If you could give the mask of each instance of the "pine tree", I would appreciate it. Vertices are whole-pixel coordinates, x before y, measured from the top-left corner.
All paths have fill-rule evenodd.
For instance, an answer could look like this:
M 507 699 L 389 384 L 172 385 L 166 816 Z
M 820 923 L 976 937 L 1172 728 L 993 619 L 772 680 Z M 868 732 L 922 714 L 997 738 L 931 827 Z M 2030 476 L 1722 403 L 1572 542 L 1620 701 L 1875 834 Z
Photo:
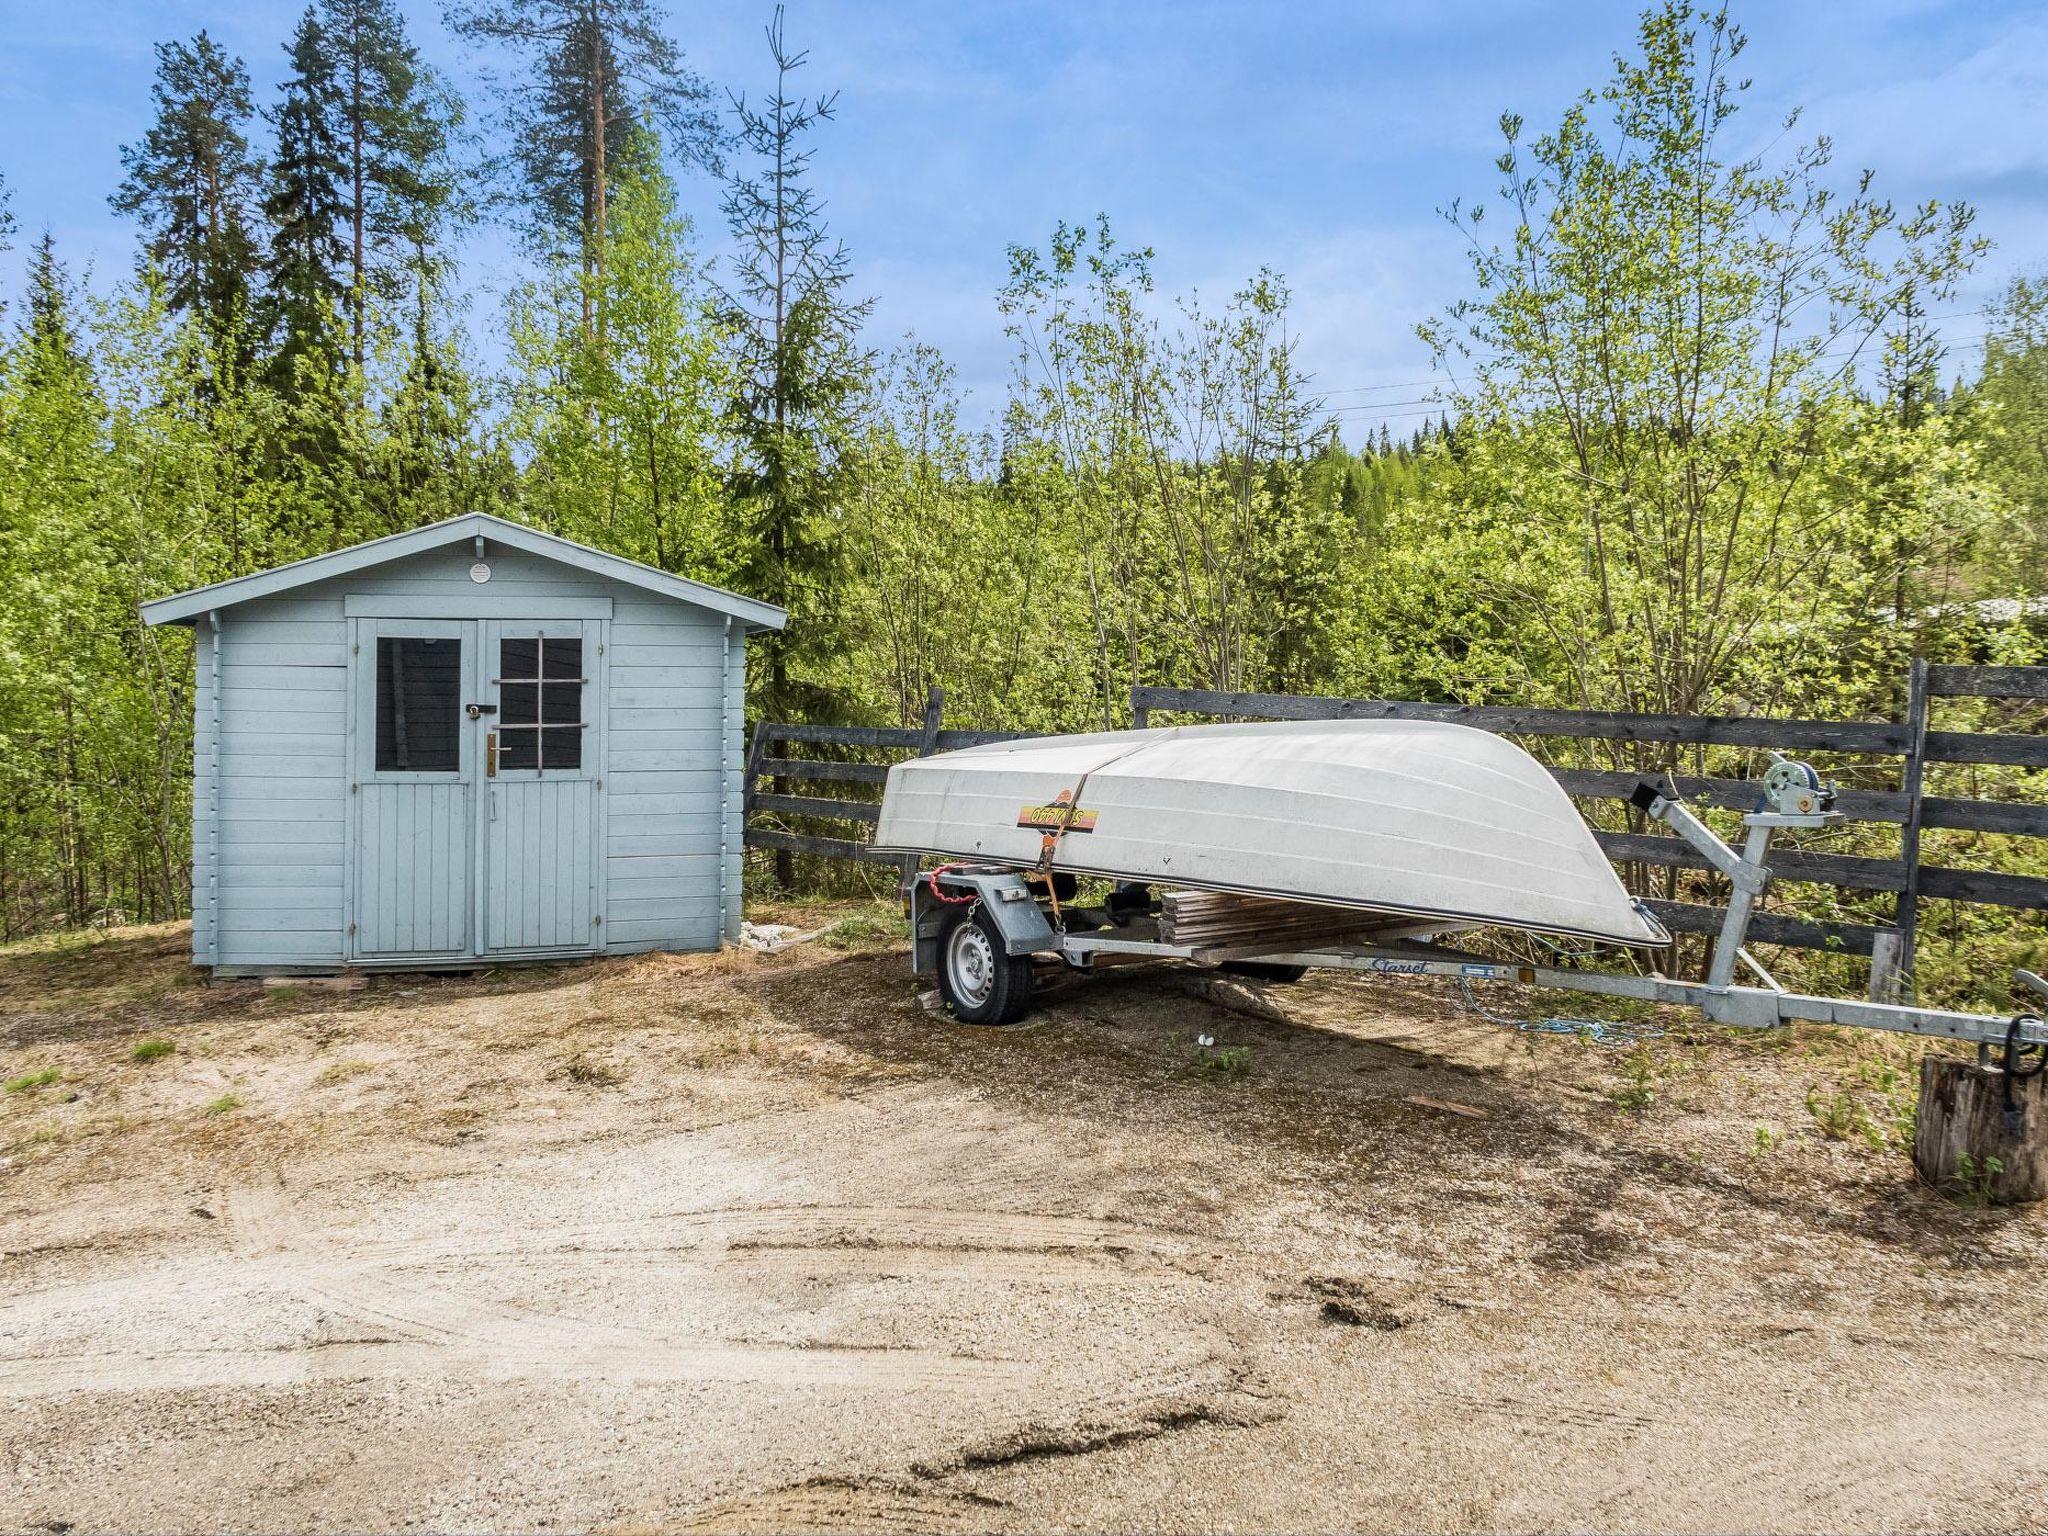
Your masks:
M 336 329 L 349 298 L 348 249 L 343 239 L 345 162 L 339 134 L 341 97 L 330 40 L 313 8 L 308 6 L 288 47 L 292 68 L 280 104 L 270 113 L 278 135 L 263 212 L 271 228 L 264 313 L 275 347 L 270 366 L 272 385 L 289 398 L 300 386 L 302 369 L 311 371 L 308 380 L 330 378 L 340 370 L 345 353 Z
M 167 270 L 172 310 L 199 315 L 215 338 L 233 337 L 242 327 L 256 258 L 250 232 L 250 210 L 259 194 L 262 166 L 250 149 L 244 129 L 252 115 L 249 81 L 243 61 L 226 54 L 203 30 L 190 45 L 176 42 L 157 45 L 156 120 L 139 144 L 123 146 L 121 153 L 127 176 L 109 202 L 116 211 L 141 218 L 149 234 L 148 253 Z
M 871 359 L 858 345 L 858 333 L 873 304 L 846 296 L 852 273 L 847 252 L 826 232 L 822 205 L 809 181 L 808 133 L 831 118 L 836 97 L 792 98 L 788 81 L 807 59 L 785 46 L 780 5 L 766 31 L 778 83 L 758 110 L 737 97 L 738 143 L 759 169 L 731 180 L 723 205 L 738 249 L 729 321 L 740 340 L 743 381 L 734 409 L 742 453 L 731 479 L 734 501 L 746 525 L 740 586 L 793 612 L 789 629 L 770 637 L 758 700 L 765 718 L 788 720 L 826 715 L 838 710 L 831 688 L 798 672 L 831 656 L 838 647 L 828 620 L 841 567 L 835 484 L 855 405 L 870 373 Z M 777 870 L 787 884 L 785 860 Z
M 449 140 L 461 120 L 460 104 L 417 57 L 393 0 L 322 0 L 322 16 L 335 65 L 345 178 L 349 255 L 347 303 L 351 358 L 359 373 L 364 365 L 370 300 L 374 297 L 396 298 L 409 287 L 416 295 L 434 284 L 440 224 L 455 198 L 455 179 L 448 161 Z
M 525 69 L 505 111 L 507 137 L 516 146 L 508 158 L 529 213 L 528 234 L 546 252 L 572 246 L 595 293 L 603 292 L 603 268 L 611 190 L 623 177 L 644 172 L 657 143 L 647 126 L 684 162 L 718 170 L 721 134 L 708 85 L 684 65 L 682 52 L 664 33 L 652 0 L 464 0 L 449 9 L 449 26 L 470 41 L 510 45 L 525 55 Z M 586 330 L 603 318 L 585 309 Z

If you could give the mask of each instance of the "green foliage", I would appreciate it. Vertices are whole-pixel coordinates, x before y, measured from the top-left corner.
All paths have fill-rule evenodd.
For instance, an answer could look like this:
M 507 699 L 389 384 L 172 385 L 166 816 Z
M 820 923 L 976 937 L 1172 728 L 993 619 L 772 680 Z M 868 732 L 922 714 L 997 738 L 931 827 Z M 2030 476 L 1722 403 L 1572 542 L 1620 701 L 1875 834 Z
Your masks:
M 1638 1042 L 1622 1057 L 1621 1064 L 1623 1084 L 1609 1094 L 1610 1101 L 1624 1112 L 1639 1118 L 1647 1114 L 1657 1101 L 1659 1083 L 1663 1074 L 1655 1057 L 1646 1042 Z
M 62 1074 L 59 1068 L 52 1066 L 36 1072 L 26 1073 L 8 1080 L 4 1083 L 4 1091 L 9 1095 L 33 1091 L 62 1081 Z
M 131 1060 L 140 1063 L 146 1063 L 171 1054 L 175 1051 L 175 1046 L 171 1041 L 160 1038 L 150 1038 L 137 1043 L 131 1052 Z
M 2005 1170 L 2004 1162 L 1995 1156 L 1987 1157 L 1980 1162 L 1969 1154 L 1962 1154 L 1958 1161 L 1957 1170 L 1944 1192 L 1958 1204 L 1974 1208 L 1982 1208 L 1994 1203 L 1993 1187 Z
M 1455 696 L 1555 697 L 1585 707 L 1693 714 L 1776 705 L 1785 688 L 1785 642 L 1835 655 L 1835 643 L 1908 602 L 1937 527 L 1972 511 L 1939 495 L 1953 474 L 1941 438 L 1877 416 L 1855 389 L 1854 352 L 1906 317 L 1911 296 L 1945 296 L 1979 251 L 1968 207 L 1933 204 L 1903 216 L 1862 187 L 1846 198 L 1826 184 L 1827 140 L 1780 152 L 1772 163 L 1735 160 L 1725 148 L 1746 84 L 1731 73 L 1746 41 L 1726 17 L 1670 0 L 1642 18 L 1639 58 L 1618 57 L 1611 83 L 1578 99 L 1554 130 L 1527 142 L 1519 117 L 1502 118 L 1505 241 L 1493 243 L 1483 207 L 1452 203 L 1449 217 L 1470 239 L 1475 296 L 1420 328 L 1442 362 L 1471 380 L 1450 393 L 1459 418 L 1455 481 L 1445 513 L 1399 538 L 1415 578 L 1396 587 L 1395 630 L 1439 631 L 1446 663 L 1435 681 Z M 1437 593 L 1459 596 L 1431 615 Z
M 1963 206 L 1895 209 L 1829 165 L 1826 141 L 1758 133 L 1740 116 L 1739 30 L 1676 0 L 1646 14 L 1634 49 L 1541 135 L 1505 120 L 1498 203 L 1450 208 L 1471 244 L 1470 296 L 1422 328 L 1457 383 L 1415 435 L 1344 441 L 1300 363 L 1288 284 L 1262 269 L 1220 300 L 1155 292 L 1151 251 L 1122 245 L 1101 216 L 1013 248 L 995 303 L 1016 363 L 1001 401 L 965 400 L 951 362 L 913 336 L 877 360 L 850 258 L 828 232 L 811 158 L 833 100 L 790 95 L 804 58 L 770 25 L 771 93 L 737 105 L 732 146 L 648 0 L 476 0 L 450 19 L 499 63 L 496 136 L 533 266 L 497 312 L 469 314 L 448 241 L 471 207 L 454 162 L 464 108 L 417 58 L 394 0 L 322 0 L 296 22 L 283 96 L 259 119 L 242 65 L 205 36 L 160 48 L 153 114 L 113 202 L 138 221 L 144 261 L 126 283 L 84 294 L 45 236 L 0 341 L 0 937 L 187 911 L 194 656 L 190 631 L 143 629 L 139 601 L 472 510 L 487 510 L 790 607 L 790 630 L 749 643 L 754 716 L 916 724 L 936 686 L 951 724 L 1048 731 L 1124 726 L 1132 684 L 1819 718 L 1897 718 L 1909 658 L 2032 664 L 2048 658 L 2048 622 L 2025 611 L 2048 579 L 2048 284 L 2018 277 L 1994 314 L 1978 380 L 1951 388 L 1927 318 L 1982 249 Z M 2048 943 L 2007 912 L 1925 904 L 1921 995 L 1997 1010 L 2014 950 Z M 669 169 L 714 166 L 726 148 L 738 162 L 723 205 L 737 255 L 715 286 Z M 1617 743 L 1545 748 L 1563 766 L 1748 773 L 1750 753 Z M 1928 828 L 1932 861 L 2038 874 L 2038 842 Z M 1995 765 L 1936 765 L 1930 794 L 2038 800 L 2039 774 Z M 1889 899 L 1790 886 L 1772 900 L 1817 919 L 1888 922 Z M 1945 701 L 1938 729 L 2038 729 L 2033 705 Z M 1627 872 L 1641 894 L 1714 901 L 1711 880 L 1673 868 Z M 1863 961 L 1821 954 L 1792 964 L 1807 987 L 1861 989 Z M 1894 856 L 1897 833 L 1865 826 L 1829 833 L 1828 852 Z M 1896 1141 L 1902 1093 L 1865 1082 L 1858 1112 Z M 502 328 L 507 366 L 481 372 L 466 327 Z M 1657 1073 L 1638 1058 L 1620 1098 L 1638 1113 L 1656 1101 Z M 1852 788 L 1891 788 L 1884 769 L 1842 764 Z M 0 186 L 0 248 L 15 226 Z
M 1189 1062 L 1187 1070 L 1196 1076 L 1214 1080 L 1235 1080 L 1247 1077 L 1252 1073 L 1252 1053 L 1250 1047 L 1236 1046 L 1200 1048 Z

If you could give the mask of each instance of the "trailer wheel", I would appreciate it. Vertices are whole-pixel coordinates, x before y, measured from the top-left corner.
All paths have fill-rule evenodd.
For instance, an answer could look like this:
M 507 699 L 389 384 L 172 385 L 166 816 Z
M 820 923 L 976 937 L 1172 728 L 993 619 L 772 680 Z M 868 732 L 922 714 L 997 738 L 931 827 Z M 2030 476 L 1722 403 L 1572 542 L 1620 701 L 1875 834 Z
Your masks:
M 950 912 L 939 936 L 939 986 L 942 999 L 958 1019 L 974 1025 L 1005 1025 L 1022 1018 L 1031 1008 L 1032 968 L 1030 956 L 1010 956 L 994 922 L 978 904 L 974 909 Z
M 1286 984 L 1300 981 L 1307 973 L 1308 967 L 1304 965 L 1248 961 L 1224 962 L 1219 969 L 1225 973 L 1268 982 Z

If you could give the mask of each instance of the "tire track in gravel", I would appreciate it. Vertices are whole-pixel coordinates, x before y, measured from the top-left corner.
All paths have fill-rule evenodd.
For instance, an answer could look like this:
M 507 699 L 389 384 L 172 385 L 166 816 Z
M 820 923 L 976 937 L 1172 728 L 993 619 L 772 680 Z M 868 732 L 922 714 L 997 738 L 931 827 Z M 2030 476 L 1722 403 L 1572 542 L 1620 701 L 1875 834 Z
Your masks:
M 894 1392 L 933 1390 L 1015 1391 L 1039 1381 L 1044 1370 L 1034 1361 L 940 1349 L 685 1337 L 662 1329 L 481 1296 L 466 1282 L 498 1272 L 531 1287 L 555 1275 L 595 1274 L 617 1283 L 622 1267 L 677 1284 L 749 1289 L 775 1273 L 838 1284 L 898 1280 L 979 1287 L 991 1284 L 1130 1285 L 1171 1278 L 1190 1248 L 1181 1238 L 1087 1218 L 897 1206 L 804 1206 L 688 1211 L 536 1231 L 529 1246 L 449 1236 L 361 1241 L 357 1233 L 308 1227 L 280 1184 L 246 1187 L 224 1202 L 240 1287 L 293 1294 L 341 1323 L 300 1344 L 82 1351 L 0 1361 L 0 1392 L 14 1395 L 282 1385 L 324 1380 L 449 1374 L 481 1379 L 596 1379 L 650 1383 L 714 1381 L 869 1387 Z M 133 1283 L 99 1281 L 68 1297 L 62 1287 L 0 1307 L 0 1326 L 23 1305 L 117 1308 Z M 203 1302 L 219 1282 L 199 1274 L 154 1292 L 159 1300 Z

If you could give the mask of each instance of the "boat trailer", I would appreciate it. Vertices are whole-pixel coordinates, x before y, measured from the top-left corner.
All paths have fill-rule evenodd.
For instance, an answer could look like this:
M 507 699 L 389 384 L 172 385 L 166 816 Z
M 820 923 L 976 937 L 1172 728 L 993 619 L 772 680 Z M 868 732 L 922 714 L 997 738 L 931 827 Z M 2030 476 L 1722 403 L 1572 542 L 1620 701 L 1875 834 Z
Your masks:
M 1101 905 L 1059 904 L 1051 872 L 1025 866 L 983 863 L 945 865 L 917 877 L 908 888 L 914 971 L 937 975 L 944 1003 L 964 1022 L 1011 1024 L 1030 1010 L 1036 962 L 1050 960 L 1082 973 L 1109 959 L 1172 959 L 1277 979 L 1294 979 L 1310 968 L 1533 985 L 1691 1008 L 1717 1024 L 1761 1029 L 1805 1022 L 1941 1037 L 1979 1044 L 1981 1054 L 2002 1043 L 2009 1065 L 2021 1051 L 2048 1048 L 2048 1022 L 2030 1012 L 2012 1018 L 1803 994 L 1783 988 L 1744 946 L 1749 920 L 1772 875 L 1766 858 L 1770 839 L 1779 829 L 1813 829 L 1835 824 L 1834 791 L 1805 763 L 1779 757 L 1765 774 L 1759 806 L 1743 817 L 1747 837 L 1739 853 L 1694 814 L 1668 786 L 1646 778 L 1631 795 L 1631 804 L 1669 827 L 1731 882 L 1731 895 L 1704 982 L 1501 961 L 1427 940 L 1428 923 L 1417 919 L 1414 939 L 1281 950 L 1256 946 L 1202 947 L 1162 942 L 1149 886 L 1120 884 Z M 2048 980 L 2022 969 L 2015 982 L 2048 1000 Z M 1759 984 L 1736 984 L 1739 967 Z

